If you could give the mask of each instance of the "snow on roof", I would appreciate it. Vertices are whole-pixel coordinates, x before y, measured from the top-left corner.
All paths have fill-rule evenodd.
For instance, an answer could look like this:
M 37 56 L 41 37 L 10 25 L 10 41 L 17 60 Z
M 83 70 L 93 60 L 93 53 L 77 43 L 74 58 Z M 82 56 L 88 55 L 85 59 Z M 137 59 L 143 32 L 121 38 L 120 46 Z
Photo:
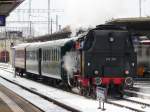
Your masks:
M 81 36 L 76 37 L 68 38 L 56 40 L 43 42 L 39 42 L 29 43 L 17 44 L 19 45 L 12 47 L 17 50 L 20 49 L 26 49 L 24 48 L 31 49 L 37 49 L 37 48 L 49 46 L 49 47 L 52 46 L 60 46 L 61 47 L 65 45 L 65 43 L 66 43 L 72 40 L 74 41 L 80 38 Z
M 40 45 L 44 42 L 35 42 L 33 44 L 32 42 L 29 46 L 25 47 L 28 49 L 36 49 L 40 47 Z
M 40 45 L 40 47 L 51 46 L 61 46 L 59 47 L 66 45 L 64 44 L 72 40 L 74 41 L 78 39 L 80 37 L 72 37 L 74 38 L 69 38 L 57 40 L 44 42 Z

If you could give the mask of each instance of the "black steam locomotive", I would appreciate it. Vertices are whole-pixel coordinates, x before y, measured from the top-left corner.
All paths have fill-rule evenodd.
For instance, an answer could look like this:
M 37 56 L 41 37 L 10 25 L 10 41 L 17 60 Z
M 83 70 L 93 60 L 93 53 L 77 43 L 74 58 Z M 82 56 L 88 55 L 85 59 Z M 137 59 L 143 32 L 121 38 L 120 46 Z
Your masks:
M 34 77 L 43 77 L 50 78 L 51 83 L 62 84 L 67 85 L 71 88 L 77 88 L 82 95 L 95 96 L 96 92 L 96 87 L 99 86 L 107 87 L 109 91 L 112 88 L 118 91 L 122 95 L 124 87 L 128 87 L 133 85 L 132 77 L 136 72 L 136 54 L 134 50 L 130 33 L 128 31 L 121 27 L 109 25 L 100 25 L 95 28 L 88 31 L 88 32 L 76 37 L 64 39 L 45 42 L 31 43 L 21 44 L 14 47 L 15 66 L 16 74 L 21 74 L 25 73 L 28 75 L 34 74 Z

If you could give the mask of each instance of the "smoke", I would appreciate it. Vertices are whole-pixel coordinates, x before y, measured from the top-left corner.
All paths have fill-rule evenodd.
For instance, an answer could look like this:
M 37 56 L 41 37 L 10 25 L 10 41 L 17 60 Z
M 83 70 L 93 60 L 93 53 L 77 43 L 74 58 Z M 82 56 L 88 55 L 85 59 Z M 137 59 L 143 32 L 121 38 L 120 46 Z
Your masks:
M 73 29 L 80 27 L 89 27 L 105 23 L 105 21 L 111 20 L 112 18 L 125 17 L 138 16 L 138 1 L 136 0 L 67 0 L 67 3 L 65 11 L 68 19 L 67 22 L 67 24 L 70 24 Z M 133 5 L 134 3 L 134 7 Z
M 64 63 L 64 67 L 67 72 L 67 75 L 71 75 L 69 76 L 73 77 L 73 73 L 76 72 L 77 72 L 78 61 L 77 54 L 76 52 L 67 52 L 65 56 L 63 58 Z

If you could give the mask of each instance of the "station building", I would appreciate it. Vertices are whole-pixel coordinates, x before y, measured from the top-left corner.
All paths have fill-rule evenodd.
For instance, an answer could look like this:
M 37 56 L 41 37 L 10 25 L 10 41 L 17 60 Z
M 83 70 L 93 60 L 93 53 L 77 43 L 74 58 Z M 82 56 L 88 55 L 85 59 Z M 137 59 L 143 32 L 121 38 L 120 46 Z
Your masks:
M 0 62 L 11 62 L 11 58 L 10 60 L 11 54 L 11 48 L 14 44 L 19 42 L 21 40 L 17 38 L 19 37 L 18 36 L 14 36 L 19 32 L 7 32 L 1 31 L 0 34 Z M 12 11 L 20 5 L 24 0 L 0 0 L 0 27 L 3 27 L 1 28 L 5 27 L 6 23 L 6 19 Z M 13 39 L 12 37 L 13 34 Z

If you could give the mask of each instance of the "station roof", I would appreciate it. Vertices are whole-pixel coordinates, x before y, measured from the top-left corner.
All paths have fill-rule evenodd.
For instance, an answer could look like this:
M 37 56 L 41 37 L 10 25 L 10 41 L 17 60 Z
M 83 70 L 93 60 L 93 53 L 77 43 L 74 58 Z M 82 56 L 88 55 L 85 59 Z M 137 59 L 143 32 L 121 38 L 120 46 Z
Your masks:
M 23 2 L 25 0 L 0 0 L 0 15 L 3 15 L 8 16 L 10 12 L 14 10 L 17 6 Z
M 69 38 L 71 34 L 71 32 L 69 31 L 61 31 L 63 32 L 58 32 L 51 34 L 49 34 L 41 36 L 30 38 L 25 40 L 28 42 L 35 42 L 42 41 L 40 42 L 44 41 L 42 42 L 47 41 L 60 39 Z
M 140 35 L 150 35 L 150 17 L 136 17 L 134 18 L 123 18 L 113 19 L 110 21 L 106 22 L 106 24 L 107 24 L 122 25 L 127 27 L 129 30 L 134 31 L 134 32 L 139 34 Z

